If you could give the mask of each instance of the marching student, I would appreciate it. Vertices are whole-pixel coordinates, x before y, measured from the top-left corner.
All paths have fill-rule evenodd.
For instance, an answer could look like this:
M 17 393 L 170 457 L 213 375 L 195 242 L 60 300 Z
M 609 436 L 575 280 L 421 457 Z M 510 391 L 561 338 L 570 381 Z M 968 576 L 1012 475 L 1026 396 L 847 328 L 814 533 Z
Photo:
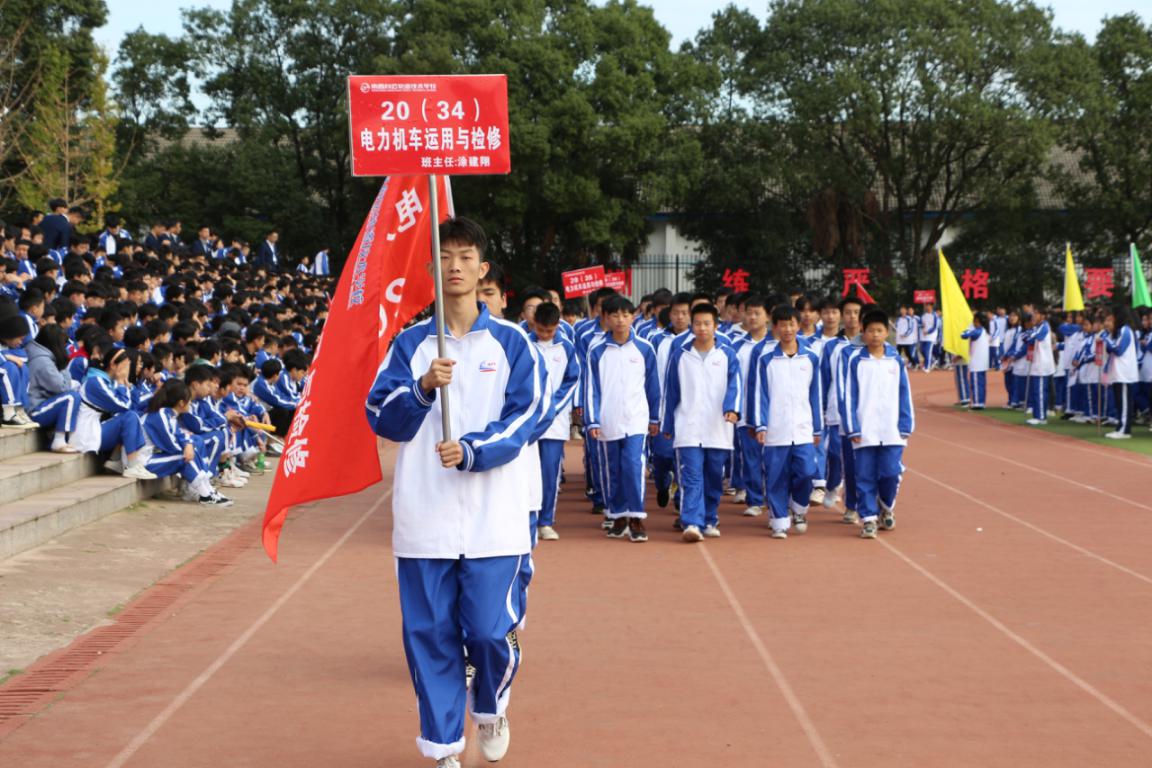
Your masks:
M 147 463 L 148 469 L 158 477 L 166 477 L 179 473 L 190 489 L 184 498 L 197 501 L 203 506 L 223 508 L 232 506 L 234 502 L 213 488 L 210 481 L 214 471 L 214 457 L 202 452 L 203 446 L 195 441 L 178 425 L 181 415 L 188 413 L 191 406 L 191 395 L 187 386 L 181 381 L 173 379 L 166 382 L 150 399 L 144 421 L 144 434 L 152 450 Z
M 939 319 L 934 310 L 934 305 L 930 303 L 925 303 L 919 326 L 920 351 L 923 358 L 922 366 L 923 372 L 929 372 L 935 364 L 935 355 L 934 351 L 939 335 Z
M 645 439 L 659 432 L 660 398 L 656 354 L 650 343 L 637 337 L 631 325 L 635 310 L 629 299 L 614 294 L 602 303 L 601 315 L 607 320 L 609 333 L 597 340 L 588 352 L 585 418 L 586 429 L 599 453 L 599 465 L 608 518 L 613 521 L 607 535 L 613 538 L 629 537 L 635 543 L 647 541 L 644 519 L 645 464 L 644 453 Z
M 493 316 L 477 298 L 477 284 L 488 271 L 486 234 L 475 222 L 457 217 L 440 224 L 448 358 L 438 358 L 435 324 L 429 319 L 400 331 L 389 349 L 366 402 L 368 420 L 378 435 L 400 443 L 393 494 L 393 549 L 397 565 L 405 650 L 420 711 L 419 750 L 441 768 L 459 768 L 458 755 L 464 751 L 464 714 L 467 706 L 479 728 L 480 752 L 487 761 L 501 760 L 508 748 L 510 736 L 506 709 L 520 660 L 520 643 L 516 633 L 523 607 L 523 579 L 523 564 L 531 549 L 529 464 L 519 460 L 545 409 L 546 370 L 538 363 L 529 338 L 518 326 Z M 440 386 L 450 392 L 451 436 L 442 435 Z M 476 669 L 469 689 L 466 680 L 466 659 Z
M 909 367 L 915 368 L 917 364 L 917 346 L 919 339 L 919 325 L 914 313 L 914 308 L 902 304 L 899 308 L 899 316 L 896 321 L 896 342 L 897 348 L 906 359 Z
M 1127 307 L 1116 305 L 1104 317 L 1104 332 L 1100 335 L 1108 354 L 1104 368 L 1117 412 L 1117 429 L 1104 436 L 1111 439 L 1130 439 L 1135 412 L 1133 390 L 1139 379 L 1139 368 L 1137 360 L 1136 338 L 1131 326 L 1131 315 Z
M 591 346 L 607 333 L 607 318 L 602 312 L 602 304 L 608 298 L 617 294 L 611 288 L 600 288 L 589 295 L 590 316 L 574 325 L 575 340 L 574 345 L 581 368 L 581 375 L 576 402 L 577 417 L 585 424 L 584 413 L 588 394 L 586 388 L 588 380 L 587 369 L 588 354 Z M 603 475 L 599 462 L 602 455 L 597 446 L 586 439 L 584 447 L 584 461 L 586 496 L 592 504 L 591 512 L 598 515 L 603 513 L 607 507 L 602 484 Z M 606 515 L 603 524 L 606 529 L 612 526 L 610 520 Z M 585 436 L 587 439 L 587 429 L 585 425 Z
M 674 346 L 674 339 L 681 338 L 690 329 L 691 317 L 691 294 L 679 293 L 668 298 L 668 325 L 661 330 L 658 326 L 650 330 L 649 339 L 656 350 L 659 390 L 663 398 L 669 362 Z M 676 478 L 675 450 L 671 441 L 661 433 L 651 438 L 650 444 L 653 479 L 656 491 L 657 506 L 666 508 L 671 496 L 671 487 Z
M 731 454 L 733 443 L 733 425 L 738 421 L 740 405 L 743 399 L 740 366 L 737 356 L 730 346 L 720 347 L 715 341 L 720 312 L 712 304 L 699 304 L 691 310 L 693 341 L 672 351 L 666 375 L 664 403 L 662 407 L 664 436 L 672 440 L 676 455 L 681 491 L 680 515 L 684 542 L 695 542 L 720 536 L 718 510 L 723 491 L 724 464 Z
M 986 402 L 986 376 L 990 361 L 990 337 L 989 320 L 984 312 L 977 311 L 973 313 L 973 324 L 960 335 L 969 342 L 969 361 L 966 367 L 969 375 L 970 405 L 971 410 L 984 410 Z
M 914 414 L 907 372 L 896 349 L 887 343 L 888 316 L 878 309 L 865 313 L 862 324 L 865 348 L 847 362 L 841 417 L 845 432 L 853 447 L 856 477 L 858 512 L 862 525 L 860 536 L 869 540 L 877 536 L 877 518 L 884 531 L 895 528 L 894 508 L 903 471 L 902 456 L 908 437 L 914 430 Z
M 747 392 L 745 388 L 745 401 L 740 404 L 740 417 L 736 426 L 736 450 L 740 451 L 742 458 L 740 479 L 745 496 L 743 516 L 758 516 L 763 514 L 765 501 L 763 449 L 757 440 L 754 427 L 751 423 L 747 406 Z M 762 351 L 764 342 L 769 339 L 768 324 L 769 318 L 765 300 L 762 296 L 750 295 L 743 300 L 743 335 L 733 343 L 740 369 L 740 380 L 746 387 L 750 374 L 753 353 L 758 349 Z
M 823 503 L 826 509 L 832 509 L 842 494 L 845 508 L 842 518 L 843 523 L 852 524 L 858 523 L 853 453 L 850 441 L 842 431 L 840 416 L 840 404 L 843 390 L 842 377 L 846 360 L 863 346 L 860 322 L 863 305 L 860 299 L 850 295 L 841 300 L 839 306 L 843 329 L 842 338 L 825 343 L 821 361 L 821 391 L 825 407 L 824 420 L 827 439 L 830 443 L 827 454 L 827 490 Z
M 538 442 L 542 487 L 542 504 L 537 525 L 537 533 L 540 540 L 551 541 L 561 538 L 555 530 L 556 503 L 559 490 L 559 481 L 563 471 L 564 445 L 570 435 L 571 411 L 579 380 L 580 370 L 574 346 L 559 333 L 560 321 L 560 309 L 549 301 L 536 306 L 531 322 L 533 330 L 530 337 L 535 344 L 546 369 L 551 386 L 555 416 Z
M 812 351 L 798 341 L 798 323 L 796 310 L 788 305 L 775 307 L 772 314 L 773 333 L 778 343 L 769 351 L 765 351 L 757 361 L 756 394 L 751 398 L 754 410 L 752 418 L 759 442 L 764 448 L 766 493 L 772 513 L 771 524 L 773 538 L 785 539 L 795 517 L 795 532 L 804 533 L 807 529 L 807 514 L 813 480 L 816 474 L 815 445 L 821 439 L 823 408 L 821 393 L 820 361 Z

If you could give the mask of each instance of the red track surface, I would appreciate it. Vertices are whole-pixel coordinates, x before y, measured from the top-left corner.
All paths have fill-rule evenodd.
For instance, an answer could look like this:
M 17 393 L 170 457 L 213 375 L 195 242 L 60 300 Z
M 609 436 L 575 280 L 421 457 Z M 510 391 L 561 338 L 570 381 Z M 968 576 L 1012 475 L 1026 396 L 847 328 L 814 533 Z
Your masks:
M 1145 492 L 1152 461 L 951 412 L 947 374 L 914 375 L 919 419 L 898 508 L 899 529 L 873 542 L 859 540 L 834 514 L 815 511 L 808 535 L 770 541 L 761 519 L 743 519 L 729 501 L 722 510 L 723 538 L 690 547 L 675 538 L 671 513 L 650 507 L 652 541 L 643 545 L 605 539 L 572 481 L 563 492 L 559 528 L 564 539 L 538 547 L 522 671 L 512 696 L 510 766 L 1149 766 L 1152 761 L 1152 505 Z M 385 483 L 356 497 L 328 502 L 296 514 L 286 529 L 279 567 L 266 561 L 251 527 L 191 565 L 139 600 L 173 603 L 103 654 L 39 715 L 0 721 L 0 767 L 428 766 L 414 749 L 417 719 L 400 640 Z M 51 679 L 66 648 L 0 689 L 0 717 L 28 680 Z M 578 481 L 579 448 L 569 450 L 568 477 Z M 464 765 L 483 764 L 471 744 Z

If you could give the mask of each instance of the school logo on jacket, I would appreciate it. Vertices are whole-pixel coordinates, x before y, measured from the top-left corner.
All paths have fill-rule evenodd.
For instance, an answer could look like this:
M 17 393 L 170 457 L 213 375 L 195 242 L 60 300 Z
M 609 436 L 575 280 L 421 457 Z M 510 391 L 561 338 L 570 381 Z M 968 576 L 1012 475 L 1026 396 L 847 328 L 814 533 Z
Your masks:
M 492 361 L 484 361 L 480 363 L 479 367 L 479 371 L 483 373 L 494 372 L 497 370 L 497 364 L 494 360 Z

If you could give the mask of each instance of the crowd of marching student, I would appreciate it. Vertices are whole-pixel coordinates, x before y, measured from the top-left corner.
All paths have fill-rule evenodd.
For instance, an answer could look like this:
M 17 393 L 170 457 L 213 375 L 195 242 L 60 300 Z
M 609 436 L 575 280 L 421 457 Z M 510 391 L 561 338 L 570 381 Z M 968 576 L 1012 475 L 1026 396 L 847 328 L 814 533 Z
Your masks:
M 608 537 L 646 542 L 645 479 L 653 480 L 658 507 L 673 503 L 680 512 L 674 526 L 688 543 L 720 536 L 719 504 L 724 494 L 735 495 L 746 517 L 767 514 L 773 539 L 806 532 L 810 505 L 833 508 L 843 500 L 843 521 L 859 525 L 864 539 L 895 527 L 895 502 L 903 470 L 902 452 L 915 423 L 907 371 L 895 346 L 888 344 L 890 321 L 885 312 L 856 298 L 824 299 L 801 294 L 762 296 L 723 290 L 717 294 L 659 291 L 643 298 L 638 306 L 609 288 L 588 296 L 589 315 L 582 318 L 578 302 L 561 303 L 555 291 L 531 288 L 522 295 L 521 325 L 530 335 L 549 374 L 556 412 L 539 443 L 543 493 L 535 528 L 540 540 L 558 539 L 555 516 L 564 445 L 574 424 L 583 430 L 586 493 L 595 514 L 603 513 Z M 500 318 L 506 307 L 501 270 L 494 264 L 477 292 L 492 314 Z
M 62 453 L 94 452 L 106 460 L 104 468 L 140 480 L 179 475 L 184 481 L 183 499 L 211 507 L 232 504 L 218 489 L 242 487 L 253 472 L 263 472 L 265 455 L 277 455 L 275 434 L 285 435 L 300 397 L 313 349 L 326 316 L 331 285 L 325 262 L 308 259 L 302 269 L 284 273 L 274 232 L 250 261 L 247 244 L 235 238 L 229 248 L 208 226 L 200 229 L 194 242 L 181 241 L 179 221 L 157 222 L 142 242 L 136 242 L 114 214 L 106 217 L 102 233 L 91 237 L 76 232 L 82 213 L 54 199 L 47 214 L 33 214 L 26 223 L 4 226 L 0 271 L 0 400 L 5 428 L 46 430 L 52 451 Z
M 961 335 L 969 344 L 968 360 L 955 356 L 952 363 L 959 405 L 978 411 L 986 407 L 988 371 L 1003 370 L 1008 407 L 1029 412 L 1029 425 L 1042 426 L 1053 416 L 1078 423 L 1106 424 L 1115 428 L 1104 436 L 1111 439 L 1129 439 L 1136 422 L 1148 423 L 1152 401 L 1152 311 L 1143 308 L 1135 314 L 1125 306 L 1106 306 L 1071 312 L 1051 312 L 1041 307 L 1027 305 L 1016 311 L 999 307 L 994 312 L 974 311 L 972 323 Z M 924 370 L 934 366 L 930 359 Z M 916 365 L 914 356 L 908 364 Z

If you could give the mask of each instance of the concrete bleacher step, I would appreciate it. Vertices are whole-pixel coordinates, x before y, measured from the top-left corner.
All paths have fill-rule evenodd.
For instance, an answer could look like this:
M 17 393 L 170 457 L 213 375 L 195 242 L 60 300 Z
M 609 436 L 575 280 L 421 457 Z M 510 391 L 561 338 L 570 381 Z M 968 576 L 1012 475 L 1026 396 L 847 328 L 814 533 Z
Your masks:
M 117 475 L 99 474 L 97 457 L 90 455 L 56 454 L 45 451 L 46 437 L 38 431 L 0 428 L 0 560 L 44 543 L 67 531 L 118 511 L 174 486 L 172 479 L 142 482 Z

